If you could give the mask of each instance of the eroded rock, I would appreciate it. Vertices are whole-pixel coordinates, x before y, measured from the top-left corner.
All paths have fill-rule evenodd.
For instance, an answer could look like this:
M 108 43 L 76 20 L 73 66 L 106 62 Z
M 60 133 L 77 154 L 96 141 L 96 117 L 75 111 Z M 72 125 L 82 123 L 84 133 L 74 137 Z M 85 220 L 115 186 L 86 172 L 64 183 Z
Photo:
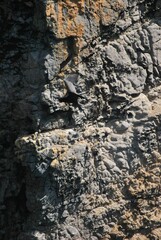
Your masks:
M 91 239 L 95 240 L 116 239 L 160 239 L 160 198 L 161 131 L 160 124 L 161 120 L 160 57 L 161 28 L 160 23 L 160 0 L 145 1 L 107 0 L 88 1 L 84 0 L 74 1 L 69 0 L 61 1 L 23 1 L 9 0 L 7 3 L 3 0 L 0 4 L 1 61 L 0 70 L 0 127 L 0 155 L 1 159 L 0 172 L 1 183 L 0 196 L 0 239 L 29 239 L 80 240 Z M 74 84 L 78 93 L 83 95 L 86 99 L 79 99 L 77 104 L 60 102 L 59 98 L 65 95 L 64 79 L 77 73 L 78 79 Z

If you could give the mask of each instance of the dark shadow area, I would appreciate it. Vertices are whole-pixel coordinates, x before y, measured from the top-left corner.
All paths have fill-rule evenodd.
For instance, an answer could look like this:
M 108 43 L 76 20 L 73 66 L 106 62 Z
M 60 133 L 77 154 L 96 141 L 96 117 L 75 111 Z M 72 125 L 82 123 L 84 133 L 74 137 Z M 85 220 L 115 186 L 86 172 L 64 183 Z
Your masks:
M 3 236 L 2 234 L 2 239 L 6 240 L 11 239 L 17 239 L 18 234 L 23 230 L 23 224 L 26 220 L 28 216 L 29 212 L 26 205 L 27 198 L 26 197 L 26 187 L 25 183 L 23 183 L 17 196 L 9 197 L 5 199 L 4 204 L 7 210 L 5 216 L 5 220 L 6 226 L 4 232 Z
M 41 1 L 32 0 L 30 1 L 9 0 L 9 1 L 2 0 L 0 4 L 0 117 L 0 163 L 0 179 L 1 183 L 0 196 L 0 240 L 16 240 L 18 236 L 21 232 L 29 214 L 26 204 L 26 185 L 25 181 L 26 175 L 26 168 L 19 163 L 15 154 L 15 141 L 19 136 L 26 135 L 33 133 L 37 130 L 37 120 L 41 115 L 40 94 L 43 87 L 48 80 L 44 72 L 44 64 L 46 55 L 51 51 L 50 46 L 46 46 L 46 41 L 47 32 L 45 10 L 46 5 Z

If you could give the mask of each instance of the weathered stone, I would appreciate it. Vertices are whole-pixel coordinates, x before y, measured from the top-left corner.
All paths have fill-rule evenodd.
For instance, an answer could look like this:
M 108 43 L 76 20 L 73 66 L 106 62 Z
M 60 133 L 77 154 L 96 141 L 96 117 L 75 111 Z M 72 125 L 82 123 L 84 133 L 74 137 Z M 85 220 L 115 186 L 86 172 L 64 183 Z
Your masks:
M 160 192 L 161 134 L 161 90 L 160 83 L 161 69 L 160 44 L 161 38 L 160 15 L 161 1 L 101 0 L 92 1 L 82 0 L 77 1 L 71 0 L 58 1 L 54 0 L 27 1 L 2 0 L 0 4 L 0 31 L 1 35 L 0 64 L 0 155 L 0 179 L 1 183 L 0 196 L 0 239 L 28 239 L 80 240 L 131 239 L 160 239 L 160 207 L 161 203 Z M 71 82 L 73 74 L 77 74 L 76 91 L 86 98 L 77 101 L 61 102 L 58 99 L 66 94 L 66 88 L 63 81 L 67 76 Z
M 67 226 L 67 230 L 71 236 L 79 236 L 79 232 L 78 231 L 75 227 L 71 226 Z
M 134 234 L 132 238 L 129 239 L 132 240 L 140 240 L 138 239 L 148 240 L 148 239 L 145 235 L 141 234 Z

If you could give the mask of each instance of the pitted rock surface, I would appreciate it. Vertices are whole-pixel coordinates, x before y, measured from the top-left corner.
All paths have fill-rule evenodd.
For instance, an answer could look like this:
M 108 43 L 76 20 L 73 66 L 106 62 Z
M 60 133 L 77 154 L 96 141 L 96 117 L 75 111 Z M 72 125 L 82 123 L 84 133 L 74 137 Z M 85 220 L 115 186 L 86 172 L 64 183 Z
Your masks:
M 132 0 L 98 0 L 94 1 L 80 0 L 48 0 L 44 1 L 26 0 L 2 0 L 0 4 L 0 54 L 1 58 L 0 67 L 0 157 L 1 161 L 0 170 L 0 240 L 71 240 L 156 239 L 161 239 L 161 106 L 161 27 L 160 23 L 161 11 L 161 0 Z M 73 75 L 77 73 L 78 77 L 73 83 L 77 93 L 85 97 L 79 99 L 77 104 L 61 102 L 58 99 L 66 94 L 67 89 L 63 80 Z

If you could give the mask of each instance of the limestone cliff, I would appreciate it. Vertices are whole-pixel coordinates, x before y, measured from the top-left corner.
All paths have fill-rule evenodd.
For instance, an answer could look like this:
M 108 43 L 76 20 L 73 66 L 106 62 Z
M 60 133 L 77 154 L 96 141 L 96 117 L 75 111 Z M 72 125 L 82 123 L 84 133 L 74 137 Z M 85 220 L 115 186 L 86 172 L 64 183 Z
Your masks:
M 161 59 L 161 0 L 18 0 L 2 0 L 0 6 L 0 138 L 0 240 L 112 240 L 161 239 Z M 59 102 L 59 98 L 65 95 L 67 90 L 64 79 L 72 80 L 76 88 L 77 93 L 85 98 L 78 98 L 78 103 Z

